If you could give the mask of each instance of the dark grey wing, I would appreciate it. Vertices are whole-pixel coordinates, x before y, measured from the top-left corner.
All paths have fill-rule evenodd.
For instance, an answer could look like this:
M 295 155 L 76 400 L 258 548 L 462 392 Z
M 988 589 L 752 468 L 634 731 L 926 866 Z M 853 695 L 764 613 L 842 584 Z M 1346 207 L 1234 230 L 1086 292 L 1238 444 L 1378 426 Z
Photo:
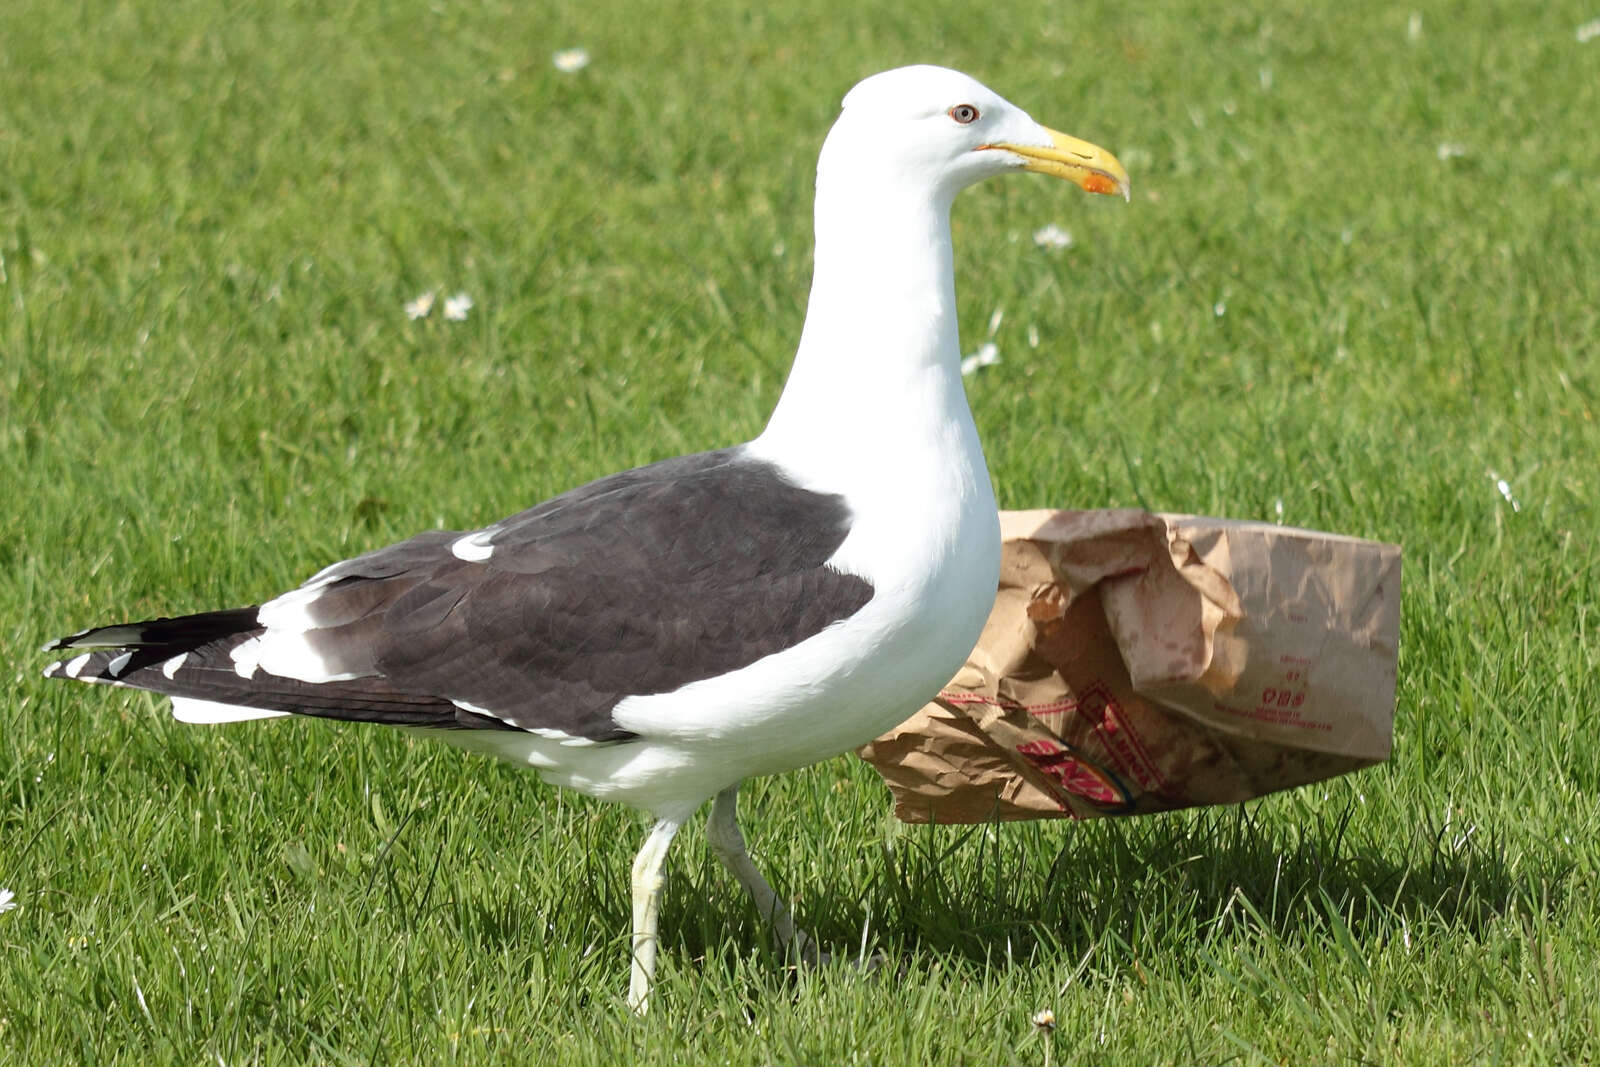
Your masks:
M 859 610 L 873 595 L 869 582 L 825 566 L 849 531 L 850 513 L 841 498 L 799 488 L 774 466 L 731 449 L 668 460 L 589 483 L 476 533 L 432 532 L 327 568 L 300 589 L 264 607 L 251 626 L 198 645 L 189 663 L 167 673 L 156 656 L 175 647 L 117 646 L 139 654 L 114 681 L 181 695 L 329 717 L 423 725 L 552 730 L 598 742 L 631 737 L 614 723 L 612 708 L 628 695 L 662 693 L 743 667 L 801 641 Z M 247 679 L 238 660 L 241 644 L 264 634 L 304 642 L 314 668 L 274 675 L 270 658 Z M 226 693 L 182 687 L 187 669 L 207 672 Z M 112 666 L 116 653 L 99 654 L 76 677 Z M 81 635 L 59 648 L 93 644 Z

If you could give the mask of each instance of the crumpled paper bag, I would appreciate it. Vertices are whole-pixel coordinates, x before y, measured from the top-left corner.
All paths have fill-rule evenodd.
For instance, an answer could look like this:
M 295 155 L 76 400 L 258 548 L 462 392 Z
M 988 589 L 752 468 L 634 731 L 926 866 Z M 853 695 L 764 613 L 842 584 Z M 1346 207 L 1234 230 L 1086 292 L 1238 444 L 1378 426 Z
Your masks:
M 896 816 L 907 822 L 963 823 L 1056 817 L 1077 818 L 1148 813 L 1190 806 L 1232 803 L 1341 774 L 1387 759 L 1391 748 L 1400 612 L 1399 546 L 1266 524 L 1128 510 L 1002 512 L 1003 558 L 997 600 L 979 643 L 957 677 L 915 717 L 861 749 L 894 793 Z

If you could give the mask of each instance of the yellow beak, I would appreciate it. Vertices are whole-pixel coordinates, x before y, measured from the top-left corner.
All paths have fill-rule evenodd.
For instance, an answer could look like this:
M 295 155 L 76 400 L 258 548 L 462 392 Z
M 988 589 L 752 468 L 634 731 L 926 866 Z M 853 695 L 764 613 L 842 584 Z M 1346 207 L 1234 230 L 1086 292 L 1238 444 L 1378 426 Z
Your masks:
M 1020 156 L 1027 160 L 1022 169 L 1068 179 L 1089 193 L 1113 194 L 1120 193 L 1126 200 L 1131 198 L 1129 178 L 1122 164 L 1109 152 L 1093 144 L 1053 130 L 1046 129 L 1053 142 L 1053 146 L 1045 147 L 1007 143 L 995 143 L 982 147 L 1003 150 Z

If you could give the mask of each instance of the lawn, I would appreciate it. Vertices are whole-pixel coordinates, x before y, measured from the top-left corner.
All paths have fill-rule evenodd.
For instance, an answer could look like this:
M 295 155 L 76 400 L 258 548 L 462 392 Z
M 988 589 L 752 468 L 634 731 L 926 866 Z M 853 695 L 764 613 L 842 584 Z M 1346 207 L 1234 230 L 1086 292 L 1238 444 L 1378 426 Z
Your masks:
M 487 1063 L 1581 1063 L 1600 1057 L 1600 124 L 1600 38 L 1591 1 L 1382 4 L 1124 3 L 684 5 L 670 16 L 617 0 L 577 4 L 9 1 L 0 8 L 0 556 L 0 659 L 14 680 L 0 707 L 0 889 L 0 1064 Z M 843 92 L 863 74 L 917 60 L 968 69 L 1041 120 L 1115 150 L 1134 177 L 1130 206 L 1034 177 L 994 181 L 963 196 L 954 217 L 966 349 L 992 336 L 1002 359 L 967 380 L 1002 506 L 1147 507 L 1282 522 L 1404 544 L 1404 613 L 1394 759 L 1355 776 L 1240 806 L 1124 821 L 911 829 L 895 823 L 877 776 L 851 755 L 746 788 L 744 822 L 758 860 L 826 944 L 885 953 L 883 972 L 790 972 L 693 824 L 672 852 L 657 997 L 643 1021 L 625 1011 L 628 867 L 645 821 L 441 745 L 313 721 L 188 728 L 146 695 L 44 682 L 39 644 L 91 623 L 258 602 L 336 559 L 433 527 L 476 526 L 614 469 L 753 436 L 780 390 L 805 309 L 814 156 Z M 1031 235 L 1051 223 L 1072 232 L 1071 248 L 1040 248 Z M 463 322 L 445 320 L 442 298 L 461 291 L 475 303 Z M 433 289 L 442 307 L 411 321 L 404 303 Z M 593 58 L 575 74 L 551 63 L 569 45 Z M 1029 1023 L 1046 1006 L 1059 1021 L 1052 1036 Z

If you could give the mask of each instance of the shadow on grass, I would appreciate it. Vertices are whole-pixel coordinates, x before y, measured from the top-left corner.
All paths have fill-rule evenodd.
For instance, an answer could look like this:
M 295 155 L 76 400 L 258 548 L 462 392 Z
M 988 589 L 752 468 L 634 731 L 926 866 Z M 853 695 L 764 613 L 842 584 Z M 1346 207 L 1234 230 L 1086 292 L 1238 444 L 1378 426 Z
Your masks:
M 1424 821 L 1389 849 L 1350 841 L 1351 809 L 1288 830 L 1257 818 L 1249 806 L 1089 824 L 1048 823 L 917 828 L 884 845 L 877 876 L 863 893 L 822 883 L 800 906 L 801 918 L 834 951 L 853 952 L 867 929 L 868 950 L 958 958 L 988 968 L 1038 964 L 1040 958 L 1097 954 L 1100 966 L 1191 954 L 1200 967 L 1206 946 L 1220 937 L 1267 936 L 1294 946 L 1335 924 L 1347 930 L 1356 946 L 1377 945 L 1409 929 L 1475 934 L 1501 915 L 1549 912 L 1571 891 L 1572 867 L 1555 856 L 1511 870 L 1493 833 Z M 735 886 L 687 885 L 681 877 L 666 909 L 667 936 L 693 957 L 769 940 Z
M 1096 973 L 1133 970 L 1158 957 L 1181 969 L 1212 970 L 1209 952 L 1232 939 L 1267 938 L 1293 948 L 1334 932 L 1364 955 L 1412 930 L 1475 936 L 1499 916 L 1550 912 L 1574 891 L 1572 867 L 1555 854 L 1520 857 L 1514 870 L 1494 832 L 1421 817 L 1406 836 L 1380 843 L 1352 840 L 1353 805 L 1296 826 L 1249 805 L 1125 820 L 905 828 L 868 852 L 838 857 L 838 878 L 811 877 L 797 916 L 835 954 L 853 955 L 862 944 L 903 963 L 920 955 L 992 971 L 1093 958 Z M 629 813 L 599 809 L 562 827 L 581 861 L 536 890 L 513 873 L 520 890 L 495 880 L 445 906 L 455 935 L 530 970 L 546 952 L 571 956 L 577 974 L 599 967 L 606 977 L 595 988 L 614 987 L 630 919 L 629 878 L 614 843 L 638 832 Z M 672 855 L 662 923 L 663 950 L 684 961 L 765 955 L 772 975 L 786 964 L 752 904 L 697 843 Z M 373 887 L 398 912 L 418 916 L 434 905 L 439 856 L 387 854 L 404 872 L 376 878 Z M 487 862 L 480 841 L 443 865 L 466 869 Z M 767 873 L 784 893 L 786 870 L 768 863 Z

